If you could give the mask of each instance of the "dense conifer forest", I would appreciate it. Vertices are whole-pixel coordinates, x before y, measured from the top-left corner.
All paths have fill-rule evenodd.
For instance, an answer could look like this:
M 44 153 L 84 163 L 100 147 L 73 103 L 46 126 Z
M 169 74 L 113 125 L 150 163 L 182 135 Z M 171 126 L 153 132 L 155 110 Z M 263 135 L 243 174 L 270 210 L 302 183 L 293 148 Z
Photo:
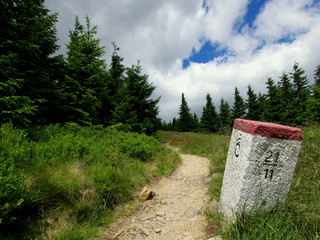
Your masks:
M 142 69 L 139 63 L 130 67 L 124 66 L 122 57 L 118 53 L 119 49 L 115 42 L 110 66 L 107 66 L 103 57 L 105 53 L 104 48 L 97 37 L 97 26 L 92 26 L 90 19 L 87 16 L 83 24 L 78 17 L 75 17 L 74 29 L 70 30 L 66 56 L 55 54 L 58 49 L 56 31 L 57 13 L 51 13 L 43 4 L 44 0 L 35 1 L 31 0 L 21 1 L 3 0 L 0 4 L 1 11 L 0 58 L 0 123 L 10 122 L 19 127 L 27 127 L 31 125 L 46 125 L 54 123 L 65 123 L 72 122 L 83 126 L 100 125 L 107 126 L 119 123 L 123 124 L 123 129 L 150 134 L 159 128 L 158 111 L 159 98 L 154 100 L 149 98 L 156 87 L 148 82 L 148 76 L 142 73 Z

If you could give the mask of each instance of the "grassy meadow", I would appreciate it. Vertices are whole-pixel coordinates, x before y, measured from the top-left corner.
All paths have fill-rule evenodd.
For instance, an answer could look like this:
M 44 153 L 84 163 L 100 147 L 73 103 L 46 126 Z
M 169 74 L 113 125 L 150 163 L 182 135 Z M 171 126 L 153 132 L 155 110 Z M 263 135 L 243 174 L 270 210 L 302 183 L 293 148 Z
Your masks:
M 177 153 L 161 145 L 155 138 L 140 134 L 118 131 L 116 127 L 103 128 L 99 127 L 81 127 L 71 124 L 63 126 L 53 125 L 24 130 L 15 129 L 11 124 L 0 126 L 0 239 L 52 239 L 67 240 L 96 239 L 99 235 L 99 229 L 106 226 L 115 219 L 115 208 L 137 197 L 136 193 L 150 180 L 170 173 L 181 161 Z
M 207 214 L 210 220 L 212 229 L 214 233 L 220 235 L 225 240 L 243 239 L 244 240 L 258 239 L 263 240 L 283 240 L 296 239 L 300 240 L 311 239 L 315 240 L 320 239 L 320 126 L 303 127 L 304 134 L 302 151 L 296 167 L 287 202 L 284 207 L 277 209 L 273 209 L 269 212 L 253 216 L 241 216 L 232 224 L 226 222 L 218 212 L 212 210 L 208 210 Z M 209 187 L 209 191 L 211 198 L 219 201 L 225 163 L 227 155 L 230 140 L 229 136 L 195 133 L 163 132 L 159 132 L 158 137 L 161 141 L 170 143 L 171 145 L 179 147 L 183 153 L 190 154 L 194 154 L 208 158 L 211 162 L 211 170 L 212 178 Z

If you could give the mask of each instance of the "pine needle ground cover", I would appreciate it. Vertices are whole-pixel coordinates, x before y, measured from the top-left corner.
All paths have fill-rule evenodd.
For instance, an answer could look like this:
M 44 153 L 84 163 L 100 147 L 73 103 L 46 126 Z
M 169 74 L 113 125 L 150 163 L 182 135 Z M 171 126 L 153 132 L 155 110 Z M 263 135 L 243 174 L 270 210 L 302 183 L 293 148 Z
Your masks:
M 113 220 L 115 207 L 133 199 L 136 192 L 152 178 L 168 174 L 179 164 L 180 160 L 178 154 L 160 145 L 155 138 L 140 134 L 119 131 L 114 128 L 86 127 L 81 127 L 74 125 L 63 126 L 53 125 L 25 130 L 18 130 L 9 124 L 0 126 L 0 239 L 92 239 L 99 236 L 99 226 L 105 226 Z
M 320 127 L 317 126 L 303 128 L 304 135 L 302 150 L 295 171 L 286 205 L 278 209 L 274 209 L 269 212 L 253 216 L 247 215 L 239 216 L 235 223 L 231 224 L 226 222 L 216 211 L 208 211 L 208 216 L 215 233 L 220 235 L 225 239 L 247 239 L 275 239 L 279 240 L 288 239 L 320 239 L 320 138 Z M 211 169 L 212 177 L 209 189 L 212 198 L 219 201 L 221 187 L 223 178 L 224 168 L 230 140 L 230 136 L 208 134 L 172 132 L 159 132 L 158 136 L 161 141 L 169 143 L 180 148 L 183 153 L 194 154 L 208 158 L 211 162 Z

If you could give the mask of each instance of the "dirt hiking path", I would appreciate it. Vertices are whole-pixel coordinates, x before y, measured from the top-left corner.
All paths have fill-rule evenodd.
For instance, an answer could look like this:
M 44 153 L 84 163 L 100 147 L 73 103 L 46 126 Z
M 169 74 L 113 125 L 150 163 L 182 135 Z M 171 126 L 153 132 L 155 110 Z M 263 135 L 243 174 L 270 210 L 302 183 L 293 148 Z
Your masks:
M 155 185 L 147 186 L 155 193 L 155 197 L 151 200 L 147 200 L 133 213 L 128 216 L 122 218 L 110 227 L 108 232 L 104 235 L 106 240 L 201 240 L 209 239 L 207 228 L 208 224 L 204 212 L 209 200 L 207 193 L 209 177 L 209 160 L 198 156 L 180 154 L 183 163 L 168 177 L 162 178 Z

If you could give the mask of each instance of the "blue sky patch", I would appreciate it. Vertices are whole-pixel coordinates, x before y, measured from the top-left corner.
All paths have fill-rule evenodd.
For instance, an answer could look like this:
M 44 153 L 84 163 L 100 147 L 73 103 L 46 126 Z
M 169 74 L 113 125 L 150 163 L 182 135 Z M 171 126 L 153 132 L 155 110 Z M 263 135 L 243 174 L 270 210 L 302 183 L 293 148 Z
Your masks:
M 247 11 L 245 15 L 242 20 L 240 20 L 235 23 L 234 30 L 239 33 L 241 33 L 243 28 L 246 26 L 247 26 L 250 28 L 252 28 L 257 17 L 264 6 L 268 1 L 269 0 L 251 0 L 248 5 L 247 7 Z
M 218 57 L 220 57 L 226 54 L 227 53 L 227 49 L 225 48 L 220 48 L 220 45 L 218 44 L 213 44 L 209 41 L 206 41 L 198 52 L 196 52 L 194 48 L 192 51 L 192 53 L 190 57 L 186 59 L 183 60 L 183 69 L 185 69 L 189 66 L 191 62 L 200 63 L 206 63 Z
M 294 42 L 299 35 L 307 33 L 307 31 L 303 31 L 302 29 L 302 31 L 294 33 L 289 34 L 281 38 L 276 40 L 276 41 L 273 42 L 277 44 L 286 43 L 290 43 Z
M 319 0 L 315 0 L 312 2 L 307 5 L 306 5 L 305 9 L 307 10 L 311 8 L 319 8 L 320 10 L 320 1 Z
M 207 14 L 209 10 L 209 8 L 207 4 L 206 0 L 203 0 L 202 7 L 205 11 L 205 14 Z
M 259 45 L 258 44 L 258 48 L 257 46 L 255 50 L 254 48 L 253 54 L 256 54 L 267 44 L 265 40 L 261 41 Z
M 278 44 L 285 43 L 292 43 L 295 39 L 295 37 L 290 35 L 288 36 L 286 36 L 276 40 L 275 43 L 280 43 Z

